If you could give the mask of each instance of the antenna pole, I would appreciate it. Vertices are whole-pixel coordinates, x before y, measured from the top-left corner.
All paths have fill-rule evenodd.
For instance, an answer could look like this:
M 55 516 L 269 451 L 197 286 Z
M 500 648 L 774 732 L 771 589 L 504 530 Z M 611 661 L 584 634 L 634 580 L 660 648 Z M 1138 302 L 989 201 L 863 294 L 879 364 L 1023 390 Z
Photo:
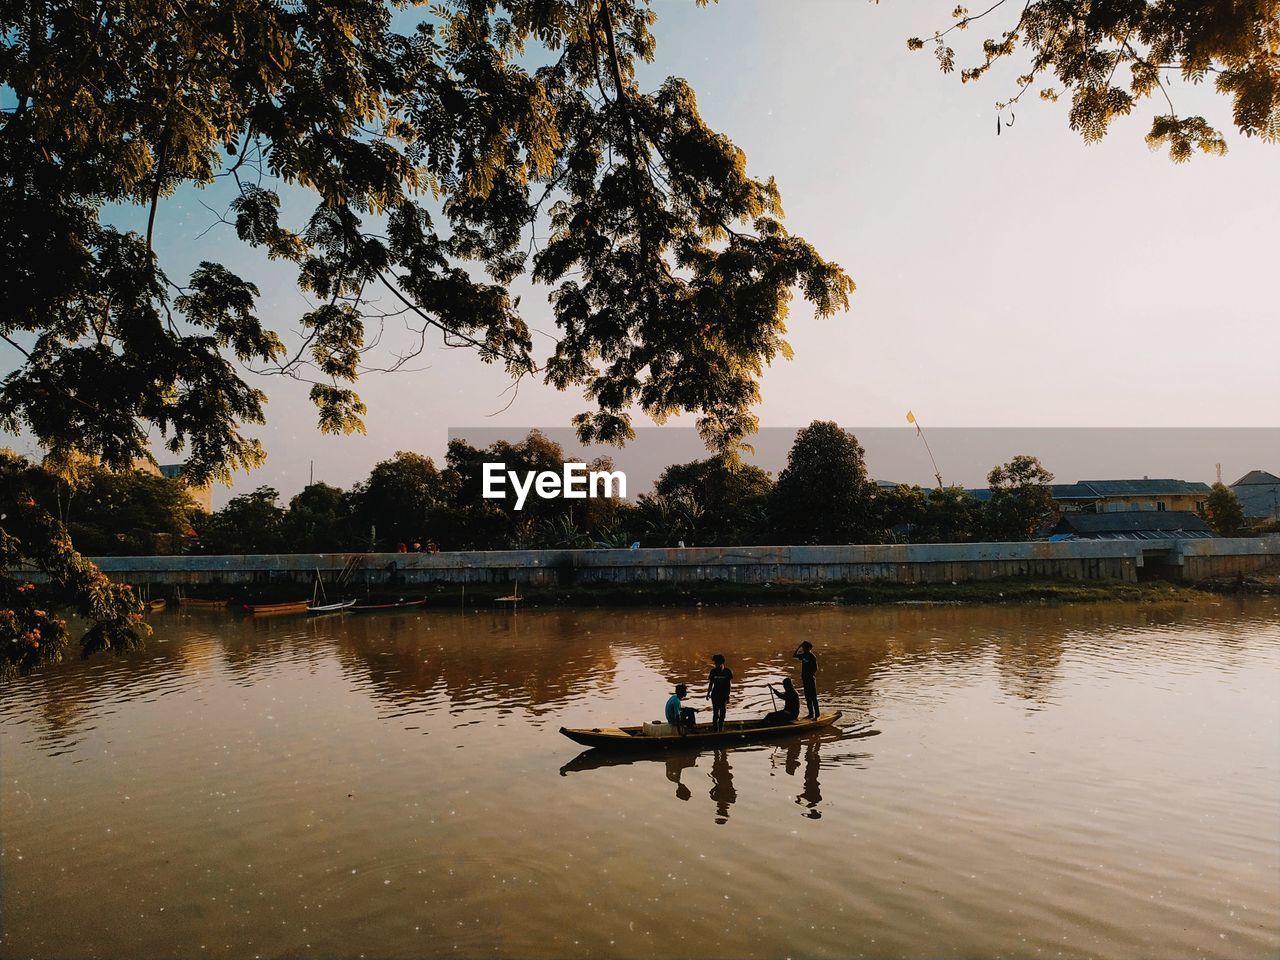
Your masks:
M 916 427 L 918 436 L 922 439 L 934 470 L 934 475 L 938 485 L 937 489 L 941 490 L 943 487 L 943 481 L 938 466 L 929 446 L 920 422 L 913 412 L 908 412 L 908 420 Z

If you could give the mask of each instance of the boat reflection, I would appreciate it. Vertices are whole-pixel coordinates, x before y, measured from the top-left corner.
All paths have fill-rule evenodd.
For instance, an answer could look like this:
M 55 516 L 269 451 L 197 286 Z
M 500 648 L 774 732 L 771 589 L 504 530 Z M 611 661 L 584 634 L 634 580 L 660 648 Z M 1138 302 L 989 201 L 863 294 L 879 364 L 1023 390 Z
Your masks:
M 870 758 L 871 754 L 841 749 L 841 744 L 877 736 L 881 732 L 865 724 L 853 729 L 795 737 L 787 742 L 738 748 L 674 749 L 621 753 L 593 748 L 583 751 L 560 768 L 561 776 L 614 767 L 643 765 L 663 766 L 666 780 L 675 786 L 674 798 L 688 802 L 694 795 L 693 779 L 696 775 L 690 773 L 704 756 L 710 758 L 708 774 L 710 785 L 708 796 L 714 803 L 716 824 L 728 823 L 731 806 L 739 799 L 733 772 L 735 763 L 746 769 L 758 758 L 762 761 L 767 758 L 772 777 L 778 769 L 793 777 L 803 768 L 801 790 L 794 802 L 804 808 L 803 817 L 820 820 L 821 789 L 820 772 L 823 764 L 863 766 Z

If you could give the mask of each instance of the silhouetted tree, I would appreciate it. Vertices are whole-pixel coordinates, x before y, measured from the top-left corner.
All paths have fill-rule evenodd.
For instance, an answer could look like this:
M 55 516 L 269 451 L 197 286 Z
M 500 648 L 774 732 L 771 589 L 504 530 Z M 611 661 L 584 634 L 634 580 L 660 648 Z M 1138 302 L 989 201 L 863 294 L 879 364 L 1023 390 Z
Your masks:
M 1005 464 L 996 467 L 987 475 L 992 495 L 984 508 L 983 523 L 986 537 L 995 541 L 1025 541 L 1033 538 L 1040 527 L 1053 515 L 1054 503 L 1050 484 L 1055 477 L 1034 456 L 1018 455 Z
M 231 498 L 222 509 L 210 515 L 197 528 L 203 553 L 220 555 L 247 555 L 281 553 L 287 550 L 283 525 L 285 510 L 278 504 L 279 494 L 273 487 L 263 485 L 248 493 Z
M 716 456 L 710 458 L 667 467 L 655 483 L 653 492 L 657 496 L 673 500 L 686 499 L 698 504 L 698 530 L 685 541 L 690 545 L 745 545 L 764 542 L 768 536 L 767 504 L 773 484 L 768 473 L 755 466 Z
M 325 552 L 350 550 L 359 545 L 359 533 L 351 500 L 342 490 L 321 482 L 310 484 L 292 498 L 282 522 L 282 536 L 289 552 Z
M 1062 95 L 1070 96 L 1069 124 L 1087 141 L 1102 139 L 1114 117 L 1126 115 L 1144 98 L 1155 97 L 1161 103 L 1146 138 L 1151 148 L 1166 146 L 1173 161 L 1186 161 L 1195 149 L 1214 154 L 1226 153 L 1226 143 L 1219 131 L 1201 116 L 1179 116 L 1168 83 L 1173 76 L 1196 84 L 1212 73 L 1216 89 L 1233 102 L 1233 122 L 1241 133 L 1273 142 L 1280 140 L 1280 72 L 1275 65 L 1280 42 L 1280 3 L 1275 0 L 1171 0 L 1099 3 L 1088 0 L 1036 0 L 1013 8 L 998 2 L 976 14 L 959 5 L 950 14 L 951 24 L 924 38 L 911 38 L 907 46 L 919 50 L 929 43 L 944 73 L 955 70 L 956 52 L 950 45 L 952 35 L 994 13 L 999 30 L 990 30 L 971 66 L 960 70 L 961 81 L 976 81 L 1000 61 L 1024 53 L 1023 72 L 1005 100 L 997 103 L 998 125 L 1013 120 L 1012 107 L 1033 86 L 1041 99 L 1056 100 Z
M 1205 506 L 1205 519 L 1221 537 L 1240 537 L 1247 531 L 1249 526 L 1236 494 L 1219 480 L 1213 484 Z
M 863 449 L 853 435 L 831 421 L 816 421 L 799 431 L 769 499 L 769 515 L 774 537 L 777 542 L 803 544 L 833 544 L 856 543 L 878 538 L 878 528 L 873 516 L 873 484 L 868 480 Z

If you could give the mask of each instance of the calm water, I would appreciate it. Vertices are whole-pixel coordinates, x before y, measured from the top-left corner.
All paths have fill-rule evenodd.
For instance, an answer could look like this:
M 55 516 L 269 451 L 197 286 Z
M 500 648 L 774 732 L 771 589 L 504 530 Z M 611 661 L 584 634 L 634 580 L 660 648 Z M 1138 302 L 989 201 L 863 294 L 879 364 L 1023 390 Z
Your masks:
M 74 662 L 3 689 L 0 710 L 0 955 L 7 957 L 877 957 L 1276 957 L 1280 947 L 1280 602 L 1264 599 L 1167 607 L 800 609 L 665 611 L 442 612 L 252 621 L 220 613 L 160 614 L 150 647 L 129 658 Z M 815 641 L 825 705 L 858 714 L 842 734 L 758 747 L 619 762 L 582 754 L 557 728 L 658 718 L 671 679 L 703 679 L 710 653 L 724 651 L 740 681 L 729 715 L 770 708 L 764 682 L 781 678 L 799 639 Z

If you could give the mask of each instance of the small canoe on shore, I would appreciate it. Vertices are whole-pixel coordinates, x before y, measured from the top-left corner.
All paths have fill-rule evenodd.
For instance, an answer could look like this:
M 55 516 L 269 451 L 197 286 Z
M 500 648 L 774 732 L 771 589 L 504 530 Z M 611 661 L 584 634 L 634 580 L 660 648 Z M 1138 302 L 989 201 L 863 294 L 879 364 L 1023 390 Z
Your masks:
M 316 605 L 310 605 L 306 607 L 307 612 L 312 614 L 329 613 L 339 612 L 353 608 L 357 601 L 354 599 L 339 602 Z
M 308 600 L 266 604 L 256 603 L 244 603 L 244 609 L 251 614 L 261 616 L 298 613 L 305 612 L 310 604 Z
M 666 725 L 659 725 L 664 732 L 646 733 L 645 726 L 606 727 L 600 728 L 560 728 L 560 733 L 577 743 L 596 748 L 637 750 L 729 745 L 793 735 L 831 727 L 843 714 L 839 711 L 822 714 L 815 720 L 804 719 L 782 724 L 762 724 L 759 719 L 726 721 L 721 731 L 712 730 L 709 725 L 700 725 L 686 734 L 670 733 Z
M 402 599 L 386 602 L 375 602 L 357 603 L 351 608 L 353 612 L 369 612 L 413 608 L 424 606 L 427 602 L 426 597 L 416 599 Z

